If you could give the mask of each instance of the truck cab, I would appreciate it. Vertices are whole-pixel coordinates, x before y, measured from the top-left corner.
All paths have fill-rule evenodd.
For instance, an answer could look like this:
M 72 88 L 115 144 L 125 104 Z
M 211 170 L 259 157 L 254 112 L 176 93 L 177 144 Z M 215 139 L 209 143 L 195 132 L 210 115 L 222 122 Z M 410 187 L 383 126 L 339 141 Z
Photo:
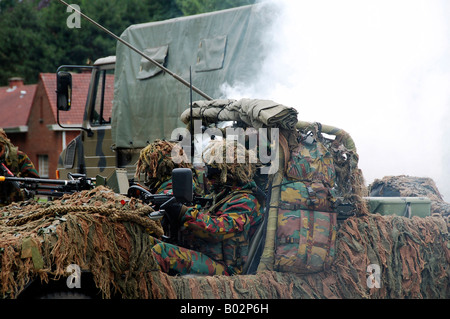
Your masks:
M 106 176 L 112 173 L 118 165 L 116 153 L 111 146 L 112 145 L 111 130 L 111 118 L 114 89 L 114 82 L 115 56 L 109 56 L 95 61 L 92 68 L 90 84 L 83 119 L 80 135 L 70 142 L 60 155 L 58 166 L 58 174 L 60 178 L 66 178 L 68 173 L 81 173 L 90 176 L 95 176 L 101 174 Z M 82 67 L 80 66 L 71 66 L 70 71 Z

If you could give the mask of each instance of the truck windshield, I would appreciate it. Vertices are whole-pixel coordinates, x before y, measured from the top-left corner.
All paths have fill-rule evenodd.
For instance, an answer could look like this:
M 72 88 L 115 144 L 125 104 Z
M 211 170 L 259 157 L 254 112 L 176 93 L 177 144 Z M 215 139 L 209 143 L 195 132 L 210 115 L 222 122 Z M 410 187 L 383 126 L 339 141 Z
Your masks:
M 90 121 L 92 125 L 103 125 L 111 123 L 111 115 L 113 102 L 114 86 L 114 70 L 102 70 L 97 73 L 96 82 L 96 89 L 94 93 L 94 106 L 90 117 Z

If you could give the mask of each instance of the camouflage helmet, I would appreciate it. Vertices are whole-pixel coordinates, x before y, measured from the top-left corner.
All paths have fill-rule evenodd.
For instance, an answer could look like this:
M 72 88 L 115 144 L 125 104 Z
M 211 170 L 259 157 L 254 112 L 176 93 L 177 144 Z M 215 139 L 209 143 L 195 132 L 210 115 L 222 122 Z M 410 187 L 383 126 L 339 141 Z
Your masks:
M 135 176 L 139 177 L 142 172 L 145 176 L 145 183 L 149 183 L 158 180 L 163 181 L 171 177 L 172 171 L 175 168 L 190 168 L 191 166 L 187 156 L 182 147 L 175 143 L 158 139 L 148 145 L 143 149 L 141 151 L 137 164 Z
M 252 180 L 256 170 L 257 157 L 252 150 L 247 150 L 244 145 L 234 140 L 226 139 L 222 140 L 211 140 L 205 149 L 202 154 L 202 159 L 205 164 L 213 168 L 217 168 L 220 172 L 220 182 L 224 184 L 228 182 L 237 181 L 244 184 L 248 183 Z
M 11 156 L 13 156 L 18 153 L 17 152 L 17 148 L 13 145 L 3 129 L 4 128 L 0 128 L 0 158 L 4 158 L 6 160 L 7 164 L 11 164 L 9 163 L 11 160 Z

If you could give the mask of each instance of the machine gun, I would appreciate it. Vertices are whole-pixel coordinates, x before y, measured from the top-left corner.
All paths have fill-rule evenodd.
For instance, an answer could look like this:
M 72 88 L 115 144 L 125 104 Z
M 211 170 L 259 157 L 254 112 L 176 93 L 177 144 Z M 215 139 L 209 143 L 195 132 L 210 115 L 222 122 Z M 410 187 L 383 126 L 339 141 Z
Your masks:
M 79 191 L 91 189 L 95 187 L 95 179 L 86 177 L 86 174 L 78 174 L 70 173 L 68 174 L 69 180 L 48 179 L 21 177 L 17 177 L 1 162 L 0 169 L 0 182 L 8 182 L 13 187 L 18 190 L 22 190 L 27 199 L 35 195 L 44 195 L 50 197 L 60 197 L 66 194 L 71 194 Z

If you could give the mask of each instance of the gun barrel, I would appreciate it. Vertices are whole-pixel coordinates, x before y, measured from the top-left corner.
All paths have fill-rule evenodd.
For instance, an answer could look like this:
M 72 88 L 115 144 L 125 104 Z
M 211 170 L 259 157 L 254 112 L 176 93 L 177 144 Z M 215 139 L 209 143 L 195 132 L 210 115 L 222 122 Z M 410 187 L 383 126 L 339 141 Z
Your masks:
M 32 183 L 52 184 L 61 185 L 66 185 L 72 181 L 63 180 L 51 179 L 30 178 L 24 177 L 16 177 L 4 176 L 0 176 L 0 182 L 9 181 L 15 182 Z

